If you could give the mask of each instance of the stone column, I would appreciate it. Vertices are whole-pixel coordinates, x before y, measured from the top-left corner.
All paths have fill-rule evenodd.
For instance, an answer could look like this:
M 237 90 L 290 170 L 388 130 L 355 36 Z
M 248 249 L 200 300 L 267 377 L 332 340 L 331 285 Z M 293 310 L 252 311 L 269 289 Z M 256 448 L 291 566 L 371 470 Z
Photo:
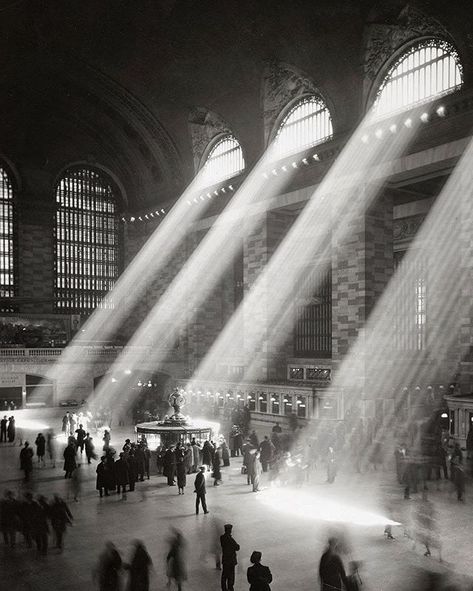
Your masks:
M 393 244 L 392 227 L 393 213 L 392 196 L 385 190 L 365 212 L 361 213 L 351 221 L 351 230 L 348 235 L 339 237 L 335 227 L 332 237 L 332 353 L 335 377 L 343 361 L 350 363 L 350 368 L 353 373 L 351 392 L 346 392 L 345 397 L 353 407 L 359 406 L 353 398 L 372 399 L 383 394 L 376 392 L 375 375 L 368 375 L 376 370 L 368 367 L 364 348 L 359 358 L 353 359 L 347 356 L 355 343 L 363 343 L 370 336 L 365 333 L 365 324 L 392 275 L 393 265 Z M 361 201 L 365 198 L 363 188 L 352 197 Z

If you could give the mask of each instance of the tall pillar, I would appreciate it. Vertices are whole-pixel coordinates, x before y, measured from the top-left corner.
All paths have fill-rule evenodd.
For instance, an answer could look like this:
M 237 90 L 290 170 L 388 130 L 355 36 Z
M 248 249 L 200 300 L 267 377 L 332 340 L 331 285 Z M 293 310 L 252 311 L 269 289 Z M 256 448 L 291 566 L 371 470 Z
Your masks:
M 357 359 L 350 358 L 349 353 L 353 346 L 365 342 L 367 338 L 365 324 L 392 275 L 393 265 L 393 209 L 392 196 L 386 190 L 372 204 L 368 209 L 353 219 L 348 235 L 339 237 L 335 229 L 332 239 L 332 353 L 335 375 L 343 362 L 349 363 L 354 376 L 350 401 L 350 405 L 358 406 L 358 401 L 352 399 L 356 396 L 360 399 L 370 399 L 377 395 L 375 384 L 374 368 L 368 366 L 364 348 Z M 362 189 L 352 197 L 361 200 L 366 198 Z
M 267 283 L 261 285 L 259 293 L 258 311 L 245 309 L 244 336 L 244 346 L 247 359 L 258 359 L 259 366 L 255 369 L 256 379 L 264 381 L 284 379 L 286 375 L 286 364 L 287 352 L 284 346 L 278 345 L 269 338 L 267 308 L 270 303 L 277 295 L 272 292 L 271 285 Z M 267 212 L 261 215 L 260 222 L 252 232 L 245 234 L 243 257 L 244 269 L 244 285 L 245 299 L 269 261 L 288 232 L 295 218 L 294 212 L 281 210 Z M 250 350 L 254 342 L 258 343 L 256 350 Z M 277 271 L 284 274 L 284 268 Z

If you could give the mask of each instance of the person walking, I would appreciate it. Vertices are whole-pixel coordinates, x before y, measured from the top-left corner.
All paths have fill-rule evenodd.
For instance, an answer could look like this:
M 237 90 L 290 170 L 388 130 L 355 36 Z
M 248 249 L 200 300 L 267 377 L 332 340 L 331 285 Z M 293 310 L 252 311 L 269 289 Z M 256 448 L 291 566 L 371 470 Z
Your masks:
M 163 458 L 163 475 L 167 478 L 167 482 L 168 486 L 174 486 L 176 481 L 174 481 L 176 466 L 176 459 L 174 451 L 172 448 L 168 448 L 165 452 Z
M 8 442 L 13 443 L 14 443 L 16 434 L 15 420 L 14 416 L 10 416 L 8 424 L 7 429 Z
M 251 482 L 253 486 L 252 492 L 257 492 L 261 489 L 259 487 L 260 483 L 260 480 L 262 472 L 262 465 L 260 459 L 260 452 L 255 452 L 251 470 Z
M 48 456 L 51 463 L 51 467 L 54 468 L 56 467 L 56 461 L 55 463 L 56 455 L 56 444 L 53 430 L 48 430 L 46 437 L 46 451 Z
M 149 572 L 152 565 L 152 561 L 143 543 L 138 540 L 134 540 L 134 550 L 130 562 L 123 565 L 126 570 L 128 570 L 128 581 L 126 587 L 127 591 L 149 591 Z
M 72 474 L 70 482 L 71 482 L 71 490 L 72 496 L 75 502 L 78 502 L 81 494 L 82 488 L 82 479 L 81 464 L 79 463 L 76 467 Z
M 101 499 L 105 493 L 105 496 L 109 496 L 108 481 L 106 472 L 107 468 L 105 462 L 105 456 L 102 456 L 99 463 L 97 464 L 96 471 L 97 476 L 96 477 L 96 488 L 99 492 Z
M 172 580 L 176 583 L 177 591 L 182 591 L 183 587 L 183 583 L 187 578 L 187 574 L 185 560 L 185 542 L 181 532 L 174 528 L 173 532 L 173 536 L 170 541 L 170 548 L 166 558 L 166 571 L 168 579 L 168 588 Z
M 93 441 L 93 438 L 89 435 L 91 434 L 87 433 L 84 442 L 84 446 L 88 465 L 89 464 L 91 464 L 91 459 L 96 459 L 95 448 Z
M 235 567 L 237 564 L 237 557 L 236 552 L 240 550 L 240 546 L 234 539 L 232 536 L 232 532 L 233 524 L 226 524 L 224 527 L 224 534 L 220 536 L 220 541 L 222 552 L 222 559 L 221 564 L 222 564 L 221 587 L 222 591 L 234 591 L 235 573 Z
M 270 568 L 261 564 L 262 553 L 259 551 L 253 551 L 250 558 L 250 561 L 253 566 L 249 567 L 247 571 L 247 580 L 250 585 L 249 591 L 271 591 L 270 584 L 272 581 L 272 576 Z
M 4 541 L 6 545 L 12 548 L 15 547 L 16 541 L 16 532 L 20 529 L 19 514 L 19 508 L 17 500 L 16 500 L 12 491 L 6 490 L 4 496 L 4 497 L 0 502 L 0 528 L 3 534 Z
M 64 500 L 59 495 L 55 494 L 52 502 L 50 506 L 50 513 L 51 525 L 55 535 L 55 547 L 62 551 L 63 547 L 64 534 L 68 525 L 72 525 L 73 518 L 72 514 Z
M 7 442 L 7 427 L 8 419 L 6 414 L 0 421 L 0 443 L 5 442 Z
M 327 481 L 325 482 L 332 484 L 335 480 L 337 472 L 337 468 L 336 459 L 335 453 L 333 447 L 329 446 L 328 448 L 326 460 L 327 466 Z
M 82 424 L 80 424 L 78 429 L 75 430 L 76 437 L 77 447 L 80 451 L 81 455 L 83 453 L 85 441 L 87 434 L 85 430 L 84 429 Z
M 39 432 L 35 441 L 36 449 L 36 454 L 38 458 L 38 464 L 41 468 L 41 466 L 45 467 L 45 460 L 44 460 L 46 444 L 46 440 L 43 434 Z
M 347 585 L 347 579 L 343 563 L 337 552 L 338 548 L 338 540 L 332 536 L 328 541 L 328 546 L 321 558 L 319 566 L 319 574 L 321 581 L 321 591 L 342 591 Z
M 65 449 L 63 453 L 64 461 L 64 466 L 63 468 L 65 472 L 65 478 L 71 478 L 74 471 L 77 465 L 76 462 L 76 450 L 75 443 L 71 440 Z
M 62 431 L 65 435 L 66 439 L 70 436 L 71 432 L 71 420 L 69 411 L 66 411 L 66 412 L 62 420 Z
M 104 550 L 99 558 L 98 564 L 95 570 L 95 577 L 98 581 L 99 587 L 99 591 L 120 591 L 120 573 L 122 566 L 122 560 L 115 546 L 111 541 L 107 541 Z
M 24 445 L 20 452 L 20 469 L 24 471 L 25 477 L 25 482 L 29 482 L 31 477 L 31 473 L 33 469 L 33 450 L 29 446 L 29 442 L 25 441 Z
M 272 459 L 273 454 L 275 450 L 274 446 L 267 435 L 265 435 L 263 440 L 260 444 L 260 456 L 262 467 L 262 472 L 268 472 L 268 466 Z
M 196 494 L 196 514 L 200 513 L 199 512 L 199 505 L 202 504 L 202 508 L 205 514 L 209 513 L 206 503 L 206 493 L 205 476 L 206 466 L 201 466 L 199 471 L 196 476 L 194 483 L 194 491 Z

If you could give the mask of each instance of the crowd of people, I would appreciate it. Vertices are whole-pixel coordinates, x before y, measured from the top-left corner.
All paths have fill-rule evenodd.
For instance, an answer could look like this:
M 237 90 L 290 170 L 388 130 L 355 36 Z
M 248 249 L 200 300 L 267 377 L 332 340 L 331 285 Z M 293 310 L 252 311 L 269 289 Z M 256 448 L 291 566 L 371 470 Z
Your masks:
M 54 534 L 55 547 L 62 552 L 65 532 L 68 526 L 72 524 L 73 516 L 66 503 L 60 496 L 55 494 L 49 502 L 43 495 L 39 495 L 35 499 L 31 491 L 26 491 L 22 497 L 16 498 L 12 491 L 7 490 L 0 502 L 0 526 L 3 536 L 5 545 L 14 548 L 17 542 L 17 535 L 22 534 L 25 548 L 31 548 L 34 541 L 39 555 L 46 555 L 48 551 L 50 533 Z
M 16 428 L 15 417 L 13 416 L 8 417 L 6 414 L 0 421 L 0 443 L 14 443 L 16 435 Z
M 235 457 L 242 456 L 241 470 L 253 492 L 261 490 L 263 474 L 269 486 L 301 485 L 310 480 L 311 474 L 322 465 L 329 485 L 336 480 L 339 455 L 346 452 L 346 441 L 341 430 L 329 440 L 309 438 L 302 430 L 287 434 L 277 422 L 261 440 L 255 430 L 243 429 L 240 424 L 231 424 L 227 436 L 201 442 L 195 439 L 164 443 L 152 452 L 145 437 L 135 442 L 125 439 L 118 449 L 112 448 L 110 429 L 103 431 L 100 458 L 88 428 L 92 427 L 86 413 L 72 414 L 67 412 L 61 425 L 68 442 L 62 454 L 65 479 L 71 481 L 72 496 L 76 502 L 81 494 L 81 458 L 85 457 L 88 464 L 96 460 L 96 489 L 100 498 L 115 494 L 125 501 L 128 493 L 133 493 L 138 483 L 149 480 L 154 457 L 156 470 L 179 495 L 184 495 L 191 476 L 195 498 L 195 512 L 207 514 L 212 510 L 207 505 L 206 476 L 210 475 L 214 487 L 224 484 L 225 470 Z M 412 532 L 406 526 L 404 530 L 414 543 L 421 543 L 425 548 L 425 556 L 430 556 L 432 547 L 441 550 L 438 538 L 435 534 L 435 511 L 427 492 L 429 480 L 443 477 L 454 484 L 459 502 L 464 499 L 466 457 L 458 444 L 443 455 L 436 454 L 442 461 L 432 464 L 402 443 L 390 454 L 373 438 L 366 459 L 365 469 L 382 471 L 389 455 L 396 469 L 399 488 L 406 500 L 419 491 L 422 497 L 415 509 Z M 48 552 L 50 533 L 54 532 L 56 547 L 62 550 L 64 533 L 72 521 L 72 515 L 66 503 L 57 494 L 50 502 L 40 495 L 36 499 L 28 491 L 18 498 L 8 490 L 0 504 L 0 522 L 5 544 L 14 547 L 18 533 L 23 535 L 25 547 L 35 544 L 40 555 Z M 116 591 L 124 572 L 128 572 L 129 590 L 147 590 L 152 561 L 143 543 L 136 540 L 130 561 L 124 562 L 111 541 L 107 544 L 95 571 L 96 579 L 102 591 Z M 358 564 L 352 563 L 346 574 L 339 550 L 338 541 L 332 537 L 318 567 L 323 590 L 359 590 Z M 26 440 L 20 452 L 20 464 L 28 483 L 36 460 L 38 468 L 44 468 L 48 460 L 53 467 L 57 459 L 56 440 L 52 431 L 36 434 L 35 451 Z M 173 529 L 166 561 L 166 570 L 169 581 L 173 581 L 181 590 L 187 578 L 185 541 L 181 532 Z M 220 538 L 222 554 L 218 567 L 222 569 L 222 591 L 232 591 L 234 586 L 236 558 L 239 546 L 232 536 L 232 525 L 227 523 Z M 255 551 L 251 557 L 252 566 L 246 572 L 251 591 L 266 591 L 270 589 L 271 573 L 261 563 L 261 554 Z M 9 423 L 1 423 L 2 443 L 4 430 L 8 438 Z M 394 539 L 391 528 L 387 525 L 385 532 L 387 538 Z M 358 470 L 362 467 L 354 462 L 351 469 Z

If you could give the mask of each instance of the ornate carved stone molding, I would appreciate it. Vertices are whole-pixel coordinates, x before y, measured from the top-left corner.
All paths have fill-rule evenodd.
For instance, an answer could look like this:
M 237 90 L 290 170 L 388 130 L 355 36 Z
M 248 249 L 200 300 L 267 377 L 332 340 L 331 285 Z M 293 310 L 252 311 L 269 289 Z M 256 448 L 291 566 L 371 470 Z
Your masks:
M 189 116 L 189 129 L 191 138 L 194 160 L 195 173 L 198 171 L 203 155 L 209 144 L 215 137 L 221 134 L 225 134 L 232 133 L 230 129 L 222 117 L 216 113 L 205 108 L 195 107 L 191 112 Z
M 425 214 L 421 214 L 399 219 L 393 221 L 393 240 L 398 243 L 400 242 L 411 241 L 416 235 L 425 218 Z
M 307 95 L 320 94 L 313 81 L 293 67 L 287 64 L 275 61 L 269 61 L 263 73 L 261 99 L 264 122 L 265 143 L 268 143 L 274 130 L 275 126 L 283 111 L 289 104 L 299 97 Z
M 377 79 L 384 64 L 404 45 L 418 38 L 427 37 L 435 37 L 451 41 L 451 36 L 442 24 L 435 19 L 423 13 L 410 5 L 406 5 L 392 23 L 371 23 L 366 27 L 364 45 L 364 57 L 365 97 L 366 99 L 373 83 Z

